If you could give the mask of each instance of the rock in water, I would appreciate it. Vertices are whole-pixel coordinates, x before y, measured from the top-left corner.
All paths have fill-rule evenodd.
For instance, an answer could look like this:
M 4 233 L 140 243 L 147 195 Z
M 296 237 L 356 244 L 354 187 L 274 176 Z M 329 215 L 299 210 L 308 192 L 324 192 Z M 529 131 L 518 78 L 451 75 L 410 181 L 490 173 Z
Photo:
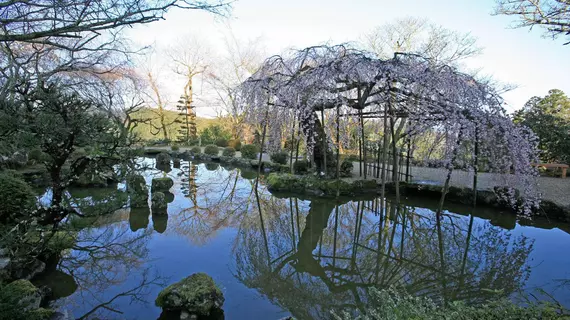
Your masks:
M 220 310 L 224 302 L 223 294 L 211 277 L 204 273 L 195 273 L 177 283 L 171 285 L 160 292 L 155 302 L 155 304 L 165 310 L 185 312 L 191 315 L 207 316 Z
M 160 178 L 153 178 L 152 181 L 151 188 L 152 192 L 161 191 L 168 191 L 174 184 L 173 180 L 169 177 L 164 177 Z
M 151 207 L 152 209 L 157 211 L 157 212 L 162 211 L 166 209 L 168 204 L 165 194 L 161 192 L 156 192 L 152 194 L 151 203 Z

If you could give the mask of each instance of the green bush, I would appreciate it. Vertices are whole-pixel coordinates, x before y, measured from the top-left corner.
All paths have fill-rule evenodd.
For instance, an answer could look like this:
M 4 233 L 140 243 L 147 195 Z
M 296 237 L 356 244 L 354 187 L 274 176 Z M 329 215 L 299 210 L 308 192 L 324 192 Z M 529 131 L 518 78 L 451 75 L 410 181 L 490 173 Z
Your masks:
M 345 159 L 341 164 L 340 167 L 340 175 L 344 177 L 346 177 L 351 176 L 353 168 L 353 162 Z
M 294 171 L 295 173 L 300 174 L 308 172 L 308 161 L 304 160 L 296 160 L 293 165 Z
M 236 139 L 233 139 L 228 141 L 228 145 L 226 146 L 234 148 L 236 151 L 240 151 L 241 149 L 241 144 L 240 140 Z
M 228 157 L 234 157 L 236 153 L 236 151 L 235 149 L 231 147 L 224 148 L 222 155 Z
M 286 152 L 280 151 L 281 152 L 272 153 L 270 156 L 271 161 L 278 164 L 283 164 L 281 165 L 287 164 L 287 159 L 288 161 L 289 156 Z
M 226 139 L 220 138 L 215 141 L 215 145 L 219 147 L 227 147 L 228 145 L 228 141 Z
M 241 147 L 241 152 L 242 158 L 249 159 L 255 159 L 257 158 L 258 148 L 256 145 L 251 144 L 247 144 Z
M 30 186 L 22 179 L 15 175 L 9 172 L 0 172 L 0 221 L 6 221 L 25 213 L 33 209 L 36 201 L 36 198 L 34 193 Z
M 174 151 L 178 151 L 180 150 L 180 146 L 176 144 L 175 144 L 171 146 L 171 150 Z
M 47 154 L 43 152 L 40 148 L 34 148 L 28 152 L 28 160 L 37 163 L 47 160 Z
M 204 150 L 204 153 L 211 156 L 217 156 L 219 152 L 219 148 L 215 145 L 207 145 Z
M 36 299 L 40 300 L 41 296 L 40 289 L 36 288 L 30 281 L 21 279 L 12 282 L 8 284 L 0 283 L 0 319 L 23 320 L 37 320 L 50 319 L 54 312 L 52 309 L 36 308 L 31 303 Z
M 191 153 L 196 155 L 197 154 L 201 154 L 202 150 L 201 151 L 201 147 L 197 146 L 193 146 L 195 147 L 191 147 L 190 151 Z

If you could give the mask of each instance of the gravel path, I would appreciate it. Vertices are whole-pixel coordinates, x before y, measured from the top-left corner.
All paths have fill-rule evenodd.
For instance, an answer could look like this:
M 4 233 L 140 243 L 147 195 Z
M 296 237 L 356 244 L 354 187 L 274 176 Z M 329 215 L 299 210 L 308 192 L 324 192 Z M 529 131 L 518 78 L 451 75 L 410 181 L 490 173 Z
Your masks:
M 570 178 L 538 177 L 538 186 L 539 192 L 543 195 L 543 199 L 552 201 L 560 205 L 566 206 L 570 206 Z M 412 181 L 419 183 L 444 185 L 447 173 L 445 169 L 437 168 L 415 167 L 411 167 Z M 505 175 L 489 173 L 479 173 L 478 178 L 478 189 L 483 190 L 491 190 L 495 186 L 505 185 L 509 175 Z M 473 180 L 473 173 L 459 170 L 455 170 L 452 174 L 451 181 L 451 186 L 472 188 Z M 347 180 L 360 178 L 359 173 L 359 163 L 354 161 L 353 172 L 353 177 Z M 262 157 L 262 161 L 270 161 L 269 155 L 264 153 Z M 154 147 L 151 149 L 157 149 L 170 150 L 170 147 Z M 241 157 L 241 154 L 238 150 L 235 157 Z M 181 147 L 181 152 L 190 148 Z
M 543 199 L 552 201 L 560 205 L 570 206 L 570 178 L 544 177 L 538 177 L 538 186 L 539 192 L 543 195 Z M 419 183 L 443 185 L 447 176 L 447 170 L 439 168 L 411 167 L 412 181 Z M 496 186 L 505 185 L 507 180 L 513 176 L 490 173 L 478 173 L 478 189 L 483 190 L 491 190 Z M 451 186 L 471 188 L 473 183 L 473 172 L 454 170 L 452 174 L 450 182 Z M 359 178 L 359 164 L 355 161 L 353 171 L 353 177 Z

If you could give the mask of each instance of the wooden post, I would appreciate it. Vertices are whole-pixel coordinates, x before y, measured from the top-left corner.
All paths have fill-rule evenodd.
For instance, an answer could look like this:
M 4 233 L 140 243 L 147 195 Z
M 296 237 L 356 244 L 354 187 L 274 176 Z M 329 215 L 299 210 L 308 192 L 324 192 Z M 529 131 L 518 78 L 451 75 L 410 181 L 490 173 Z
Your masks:
M 473 188 L 473 207 L 476 207 L 477 197 L 477 191 L 478 173 L 478 169 L 479 161 L 478 163 L 479 153 L 479 140 L 478 127 L 476 123 L 475 131 L 475 135 L 474 156 L 474 168 L 473 185 L 472 190 Z

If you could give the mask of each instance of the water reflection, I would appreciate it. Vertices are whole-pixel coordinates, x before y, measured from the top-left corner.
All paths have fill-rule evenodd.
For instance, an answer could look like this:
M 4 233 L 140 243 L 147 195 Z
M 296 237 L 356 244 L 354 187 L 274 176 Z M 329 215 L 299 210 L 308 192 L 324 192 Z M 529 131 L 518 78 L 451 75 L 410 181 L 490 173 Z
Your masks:
M 438 219 L 433 211 L 411 207 L 389 201 L 384 202 L 385 211 L 380 212 L 380 199 L 336 203 L 332 200 L 314 199 L 300 207 L 299 199 L 279 199 L 261 196 L 259 223 L 244 224 L 236 245 L 236 275 L 244 284 L 258 290 L 300 319 L 317 319 L 325 317 L 335 308 L 362 310 L 367 300 L 367 288 L 373 286 L 383 288 L 395 285 L 403 286 L 408 292 L 428 296 L 436 300 L 462 300 L 472 303 L 479 303 L 501 296 L 509 296 L 523 290 L 530 271 L 527 261 L 534 242 L 524 236 L 513 237 L 507 230 L 496 228 L 489 222 L 476 222 L 472 215 L 469 219 L 447 212 Z
M 330 310 L 362 311 L 367 304 L 369 287 L 402 286 L 410 292 L 442 301 L 464 300 L 470 303 L 479 303 L 502 296 L 513 296 L 528 289 L 526 285 L 532 270 L 529 256 L 533 255 L 534 239 L 511 229 L 520 227 L 513 217 L 482 209 L 472 211 L 464 206 L 448 205 L 439 217 L 434 213 L 437 202 L 416 198 L 397 203 L 391 199 L 366 198 L 348 199 L 299 198 L 288 195 L 271 195 L 261 182 L 255 189 L 256 172 L 182 161 L 179 167 L 167 172 L 148 169 L 145 178 L 149 185 L 152 177 L 166 174 L 176 182 L 166 195 L 169 202 L 167 212 L 154 212 L 148 208 L 118 210 L 113 214 L 95 219 L 81 230 L 77 247 L 58 262 L 57 267 L 61 279 L 73 278 L 77 289 L 70 297 L 69 289 L 60 291 L 58 304 L 73 309 L 76 317 L 125 318 L 149 318 L 149 310 L 158 317 L 160 313 L 153 303 L 160 288 L 167 284 L 158 275 L 179 279 L 189 275 L 197 264 L 206 266 L 195 271 L 214 272 L 214 278 L 220 279 L 227 300 L 225 314 L 233 318 L 253 317 L 282 318 L 283 314 L 276 310 L 268 316 L 262 307 L 256 315 L 256 306 L 276 305 L 299 319 L 330 318 Z M 141 302 L 144 308 L 130 307 L 130 299 Z M 255 289 L 261 296 L 241 291 L 244 287 Z M 561 288 L 562 296 L 569 291 Z

